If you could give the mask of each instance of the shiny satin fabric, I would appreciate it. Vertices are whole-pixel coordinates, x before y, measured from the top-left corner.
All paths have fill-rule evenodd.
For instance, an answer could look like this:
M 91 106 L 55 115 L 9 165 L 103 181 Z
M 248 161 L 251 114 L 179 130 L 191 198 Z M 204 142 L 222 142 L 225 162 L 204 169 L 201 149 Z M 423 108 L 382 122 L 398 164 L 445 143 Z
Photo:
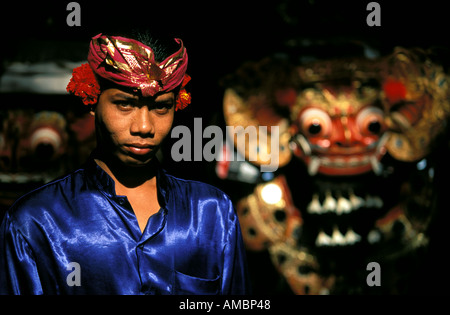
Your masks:
M 0 294 L 177 294 L 249 294 L 244 250 L 237 216 L 231 202 L 223 192 L 207 184 L 175 178 L 159 168 L 157 179 L 158 195 L 161 208 L 157 213 L 151 216 L 142 234 L 132 209 L 126 197 L 116 195 L 113 180 L 91 159 L 85 167 L 68 176 L 48 184 L 26 195 L 17 201 L 7 213 L 1 225 L 0 262 Z M 69 280 L 78 275 L 79 282 L 76 286 Z M 79 265 L 78 274 L 74 273 L 73 262 Z
M 176 38 L 175 40 L 180 46 L 179 50 L 165 59 L 161 63 L 156 62 L 154 53 L 152 49 L 138 41 L 118 36 L 108 36 L 99 34 L 92 38 L 89 49 L 88 60 L 90 66 L 96 74 L 117 84 L 123 86 L 140 89 L 144 97 L 153 96 L 159 92 L 171 91 L 182 83 L 186 72 L 188 61 L 188 55 L 181 39 Z

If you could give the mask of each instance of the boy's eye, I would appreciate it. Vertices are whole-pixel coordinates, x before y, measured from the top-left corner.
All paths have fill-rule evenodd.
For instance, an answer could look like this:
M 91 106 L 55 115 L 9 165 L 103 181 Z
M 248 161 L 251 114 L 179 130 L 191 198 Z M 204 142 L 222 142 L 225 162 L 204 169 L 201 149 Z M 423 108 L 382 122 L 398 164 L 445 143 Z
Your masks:
M 121 101 L 115 101 L 114 103 L 121 109 L 130 109 L 134 104 L 132 102 L 128 101 L 124 101 L 120 100 Z
M 159 111 L 164 111 L 168 110 L 173 107 L 173 102 L 159 102 L 155 103 L 155 109 Z

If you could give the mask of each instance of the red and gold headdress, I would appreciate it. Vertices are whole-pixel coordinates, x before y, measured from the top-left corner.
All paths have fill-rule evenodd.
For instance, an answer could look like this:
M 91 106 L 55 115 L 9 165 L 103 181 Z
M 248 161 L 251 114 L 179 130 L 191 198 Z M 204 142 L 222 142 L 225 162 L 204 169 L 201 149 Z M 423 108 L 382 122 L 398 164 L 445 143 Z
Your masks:
M 88 63 L 74 69 L 72 78 L 67 87 L 68 92 L 80 97 L 85 105 L 95 104 L 100 94 L 100 89 L 94 73 L 101 77 L 119 85 L 132 88 L 140 91 L 144 97 L 153 96 L 160 92 L 168 92 L 181 85 L 181 89 L 177 99 L 176 110 L 185 108 L 190 102 L 191 98 L 184 88 L 191 78 L 186 73 L 188 58 L 186 50 L 181 39 L 174 39 L 180 45 L 180 49 L 161 62 L 156 62 L 154 50 L 138 41 L 118 36 L 108 36 L 100 34 L 92 38 L 88 55 Z

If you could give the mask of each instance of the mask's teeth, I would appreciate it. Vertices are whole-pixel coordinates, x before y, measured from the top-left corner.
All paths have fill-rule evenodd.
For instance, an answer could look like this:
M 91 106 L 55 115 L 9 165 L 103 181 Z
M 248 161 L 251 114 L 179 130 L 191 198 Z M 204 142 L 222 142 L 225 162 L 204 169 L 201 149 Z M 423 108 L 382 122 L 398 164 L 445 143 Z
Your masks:
M 332 237 L 332 244 L 335 245 L 345 245 L 346 243 L 345 237 L 340 233 L 339 229 L 335 226 L 333 230 Z
M 299 144 L 303 151 L 306 156 L 310 156 L 312 152 L 311 147 L 309 143 L 303 135 L 299 134 L 295 137 L 296 142 Z
M 376 154 L 378 154 L 382 151 L 381 150 L 385 145 L 390 135 L 389 132 L 385 132 L 379 140 L 376 149 Z
M 350 227 L 345 234 L 345 239 L 347 244 L 353 244 L 360 241 L 361 240 L 361 236 L 353 231 Z
M 328 236 L 325 232 L 321 230 L 318 235 L 316 239 L 316 246 L 328 246 L 332 245 L 332 241 L 331 237 Z
M 382 236 L 380 232 L 380 231 L 373 229 L 375 230 L 372 230 L 368 233 L 367 238 L 368 242 L 371 244 L 377 243 L 381 240 Z
M 337 204 L 335 199 L 332 197 L 331 192 L 327 191 L 326 194 L 325 200 L 324 200 L 322 208 L 324 211 L 325 212 L 335 212 Z
M 332 235 L 331 237 L 322 230 L 318 233 L 315 243 L 317 247 L 324 246 L 341 246 L 352 245 L 361 241 L 361 236 L 353 231 L 350 226 L 344 236 L 340 231 L 336 225 L 333 229 Z
M 352 206 L 351 202 L 347 199 L 341 196 L 341 197 L 338 198 L 336 209 L 336 214 L 339 215 L 343 214 L 344 213 L 348 213 L 352 211 Z
M 349 198 L 351 203 L 354 210 L 358 209 L 363 206 L 365 205 L 365 200 L 362 198 L 358 196 L 356 196 L 352 190 L 349 194 L 350 197 Z
M 320 166 L 321 162 L 319 157 L 315 156 L 311 156 L 310 162 L 308 168 L 308 172 L 310 176 L 313 176 L 318 173 L 317 172 Z
M 312 201 L 311 201 L 307 207 L 308 214 L 309 213 L 315 213 L 319 214 L 322 213 L 323 210 L 319 200 L 319 198 L 317 194 L 314 194 Z
M 373 170 L 376 175 L 380 175 L 382 172 L 382 166 L 381 164 L 378 160 L 373 154 L 371 157 L 370 155 L 370 161 Z
M 382 208 L 384 204 L 383 200 L 378 196 L 367 195 L 366 198 L 365 203 L 366 207 L 371 208 Z

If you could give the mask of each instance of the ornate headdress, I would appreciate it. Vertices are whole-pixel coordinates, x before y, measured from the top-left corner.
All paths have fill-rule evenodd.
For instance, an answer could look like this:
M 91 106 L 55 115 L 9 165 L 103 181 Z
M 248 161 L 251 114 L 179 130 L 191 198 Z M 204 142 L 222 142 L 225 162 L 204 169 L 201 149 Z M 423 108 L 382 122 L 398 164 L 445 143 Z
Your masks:
M 186 73 L 188 58 L 186 50 L 181 39 L 174 39 L 181 46 L 178 50 L 161 62 L 156 62 L 154 50 L 138 41 L 118 36 L 108 36 L 99 34 L 92 38 L 88 55 L 88 63 L 74 69 L 72 78 L 67 87 L 67 91 L 82 98 L 84 105 L 96 104 L 100 92 L 100 88 L 96 79 L 94 73 L 101 77 L 119 85 L 142 91 L 141 92 L 144 97 L 153 96 L 159 92 L 168 92 L 181 85 L 181 89 L 177 99 L 176 110 L 185 108 L 190 102 L 190 93 L 187 93 L 184 87 L 189 82 L 190 78 Z

